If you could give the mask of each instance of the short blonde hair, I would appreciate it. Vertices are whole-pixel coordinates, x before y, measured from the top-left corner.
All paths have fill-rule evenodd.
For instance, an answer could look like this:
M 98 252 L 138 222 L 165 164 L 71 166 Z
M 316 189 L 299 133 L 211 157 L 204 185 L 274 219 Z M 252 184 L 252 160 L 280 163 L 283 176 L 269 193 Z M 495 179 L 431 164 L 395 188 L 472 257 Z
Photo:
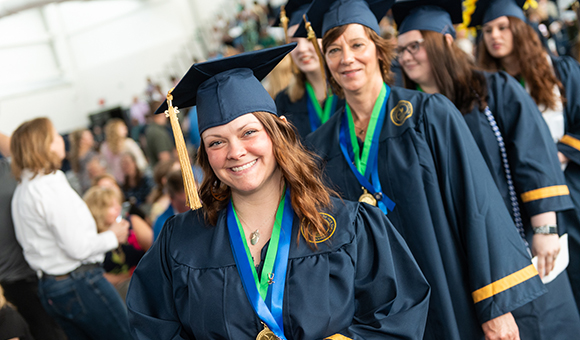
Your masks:
M 18 181 L 21 181 L 22 170 L 27 169 L 33 172 L 35 177 L 38 173 L 46 174 L 53 173 L 61 167 L 62 163 L 58 156 L 49 149 L 53 140 L 53 133 L 54 127 L 51 121 L 45 117 L 41 117 L 23 123 L 12 133 L 10 149 L 12 154 L 12 161 L 11 165 L 13 174 Z
M 109 230 L 109 225 L 106 225 L 105 220 L 107 209 L 111 207 L 116 202 L 121 204 L 122 198 L 119 191 L 112 188 L 93 186 L 84 194 L 83 198 L 95 220 L 97 227 L 99 233 Z

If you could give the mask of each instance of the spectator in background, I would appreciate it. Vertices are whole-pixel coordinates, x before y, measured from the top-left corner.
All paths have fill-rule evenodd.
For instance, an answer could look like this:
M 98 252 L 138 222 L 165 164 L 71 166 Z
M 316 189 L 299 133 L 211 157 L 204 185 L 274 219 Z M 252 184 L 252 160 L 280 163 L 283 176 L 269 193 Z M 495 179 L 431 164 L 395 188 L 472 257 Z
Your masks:
M 154 240 L 156 240 L 164 225 L 166 220 L 177 213 L 181 213 L 185 212 L 189 209 L 186 203 L 186 198 L 181 170 L 173 170 L 167 177 L 166 187 L 167 193 L 170 199 L 170 203 L 166 210 L 156 220 L 153 227 L 153 234 Z
M 77 186 L 71 185 L 81 196 L 91 185 L 91 175 L 87 166 L 93 159 L 99 157 L 98 153 L 94 150 L 94 139 L 91 131 L 87 129 L 79 129 L 74 131 L 69 135 L 70 145 L 70 149 L 68 157 L 71 166 L 72 174 L 66 173 L 70 183 L 73 175 L 76 179 Z M 100 164 L 100 159 L 95 160 Z
M 95 221 L 85 203 L 69 185 L 64 174 L 59 169 L 65 156 L 64 142 L 48 118 L 37 118 L 20 125 L 13 134 L 11 146 L 12 168 L 15 178 L 19 181 L 12 200 L 12 214 L 16 238 L 22 247 L 25 258 L 32 269 L 42 274 L 39 283 L 39 297 L 46 311 L 59 322 L 69 339 L 130 339 L 126 308 L 114 288 L 103 276 L 103 270 L 100 264 L 104 259 L 104 253 L 127 241 L 128 221 L 115 222 L 109 231 L 98 234 Z
M 126 219 L 129 223 L 129 235 L 126 243 L 120 244 L 116 249 L 106 252 L 103 264 L 105 272 L 104 276 L 115 288 L 124 301 L 132 273 L 139 261 L 152 244 L 153 240 L 153 232 L 150 226 L 142 219 L 136 215 L 130 215 L 128 211 L 122 211 L 122 203 L 123 199 L 122 194 L 118 188 L 101 187 L 95 186 L 88 190 L 83 198 L 96 222 L 98 232 L 101 233 L 109 230 L 118 219 Z
M 155 186 L 148 199 L 151 206 L 149 217 L 150 221 L 155 222 L 158 216 L 164 212 L 170 204 L 170 199 L 166 189 L 167 177 L 172 170 L 179 170 L 180 168 L 179 162 L 172 160 L 166 160 L 168 161 L 163 161 L 157 164 L 154 170 L 153 179 L 154 177 Z
M 18 312 L 8 304 L 3 294 L 2 286 L 0 284 L 0 339 L 19 340 L 30 340 L 34 339 L 25 320 L 23 318 Z
M 38 279 L 36 274 L 30 267 L 24 258 L 21 247 L 16 239 L 12 220 L 11 207 L 12 196 L 17 184 L 16 179 L 11 175 L 9 158 L 1 158 L 0 163 L 0 284 L 4 286 L 6 299 L 17 308 L 28 324 L 35 339 L 40 340 L 66 339 L 65 334 L 55 321 L 46 313 L 38 297 Z M 0 133 L 0 149 L 5 157 L 9 157 L 9 137 Z M 12 336 L 2 337 L 8 329 L 0 321 L 0 339 L 8 339 L 17 334 L 11 332 Z M 5 317 L 12 320 L 17 316 L 3 316 L 2 313 L 12 314 L 11 311 L 0 312 L 0 319 Z
M 136 205 L 140 207 L 146 202 L 148 196 L 154 187 L 154 183 L 152 177 L 146 172 L 142 172 L 137 165 L 134 155 L 130 153 L 123 153 L 121 157 L 121 167 L 124 177 L 124 182 L 122 186 L 123 193 L 125 197 Z
M 118 191 L 123 195 L 122 189 L 120 187 L 113 176 L 107 173 L 97 177 L 93 181 L 93 186 L 112 188 Z M 129 215 L 136 215 L 147 222 L 147 224 L 151 225 L 151 221 L 148 217 L 148 214 L 135 204 L 127 199 L 126 197 L 123 197 L 124 201 L 130 205 L 129 210 Z
M 140 100 L 139 96 L 134 96 L 133 101 L 130 107 L 130 117 L 132 121 L 136 121 L 136 126 L 142 126 L 146 124 L 146 117 L 150 112 L 150 108 L 147 102 Z
M 167 122 L 166 116 L 162 114 L 160 115 L 154 115 L 150 124 L 145 128 L 146 148 L 146 153 L 152 167 L 155 167 L 159 161 L 166 161 L 172 159 L 172 153 L 174 148 L 172 138 L 166 126 Z
M 127 152 L 132 154 L 136 160 L 137 165 L 140 170 L 144 172 L 148 165 L 148 164 L 143 152 L 138 145 L 133 139 L 127 137 L 128 132 L 127 127 L 121 119 L 115 118 L 108 121 L 105 127 L 105 142 L 101 145 L 100 152 L 106 163 L 107 171 L 113 175 L 118 183 L 122 185 L 125 181 L 121 167 L 121 155 Z

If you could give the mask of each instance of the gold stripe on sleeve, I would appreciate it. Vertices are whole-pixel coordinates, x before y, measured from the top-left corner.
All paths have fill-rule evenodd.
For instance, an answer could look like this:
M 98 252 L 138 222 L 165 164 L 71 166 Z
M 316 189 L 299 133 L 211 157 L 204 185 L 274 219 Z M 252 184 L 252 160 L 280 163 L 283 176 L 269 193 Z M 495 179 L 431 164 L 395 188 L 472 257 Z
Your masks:
M 338 333 L 324 339 L 327 340 L 353 340 L 350 338 L 346 337 L 341 334 Z
M 541 188 L 529 191 L 522 194 L 521 197 L 522 201 L 525 203 L 532 201 L 551 197 L 569 195 L 569 188 L 565 185 L 556 185 L 558 186 L 553 186 Z
M 475 304 L 490 297 L 494 295 L 498 294 L 527 280 L 539 274 L 532 263 L 530 265 L 520 270 L 505 277 L 479 289 L 473 292 L 472 295 Z
M 572 147 L 578 150 L 580 150 L 580 140 L 568 135 L 564 135 L 560 140 L 559 142 L 560 142 L 567 145 Z

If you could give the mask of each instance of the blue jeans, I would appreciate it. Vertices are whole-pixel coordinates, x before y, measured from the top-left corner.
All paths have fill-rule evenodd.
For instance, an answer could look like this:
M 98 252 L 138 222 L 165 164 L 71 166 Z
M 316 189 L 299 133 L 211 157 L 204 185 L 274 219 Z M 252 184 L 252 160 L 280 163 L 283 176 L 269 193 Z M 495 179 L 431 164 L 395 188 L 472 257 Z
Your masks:
M 45 309 L 61 326 L 70 340 L 85 340 L 116 339 L 123 340 L 132 339 L 130 333 L 126 307 L 115 289 L 104 277 L 102 268 L 94 268 L 83 272 L 72 272 L 67 278 L 59 279 L 52 277 L 43 277 L 40 281 L 38 290 L 40 299 Z

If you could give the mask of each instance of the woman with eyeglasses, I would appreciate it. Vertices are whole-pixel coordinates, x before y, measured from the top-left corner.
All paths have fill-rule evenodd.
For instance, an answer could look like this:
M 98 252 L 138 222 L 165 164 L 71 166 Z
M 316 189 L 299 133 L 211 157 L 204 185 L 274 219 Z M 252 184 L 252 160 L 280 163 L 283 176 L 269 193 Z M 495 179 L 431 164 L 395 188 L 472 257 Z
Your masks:
M 346 107 L 333 115 L 327 123 L 307 137 L 307 141 L 323 159 L 326 178 L 345 199 L 358 200 L 379 206 L 403 236 L 432 288 L 430 307 L 424 339 L 491 339 L 510 334 L 509 339 L 517 339 L 517 327 L 510 312 L 543 294 L 545 290 L 522 242 L 481 155 L 461 115 L 452 103 L 444 97 L 388 86 L 393 48 L 379 37 L 378 21 L 386 12 L 393 1 L 368 2 L 351 0 L 334 2 L 315 0 L 307 15 L 317 34 L 323 37 L 323 48 L 330 82 L 335 93 L 345 97 Z
M 537 260 L 536 267 L 541 278 L 552 281 L 546 285 L 549 293 L 513 311 L 512 311 L 522 339 L 569 339 L 580 332 L 580 318 L 576 309 L 566 271 L 554 271 L 560 247 L 559 231 L 557 225 L 556 212 L 572 209 L 573 206 L 549 131 L 534 103 L 517 81 L 505 73 L 485 73 L 477 70 L 472 59 L 455 44 L 451 15 L 461 22 L 461 3 L 448 3 L 445 9 L 437 6 L 423 6 L 397 5 L 392 9 L 399 28 L 397 56 L 403 68 L 406 87 L 445 95 L 457 106 L 473 135 L 507 207 L 511 212 L 517 230 Z M 561 324 L 571 325 L 561 330 Z M 431 23 L 427 18 L 440 20 Z
M 310 133 L 326 122 L 336 109 L 343 106 L 344 101 L 328 92 L 326 81 L 321 72 L 321 65 L 318 54 L 313 44 L 305 38 L 293 37 L 312 0 L 289 0 L 285 6 L 285 17 L 280 17 L 279 22 L 287 20 L 287 41 L 297 43 L 297 47 L 289 54 L 292 60 L 292 76 L 289 86 L 278 94 L 275 99 L 278 112 L 286 117 L 295 127 L 299 135 L 303 139 Z
M 553 142 L 557 145 L 558 155 L 576 210 L 559 214 L 568 227 L 570 260 L 567 270 L 573 289 L 577 306 L 580 308 L 580 215 L 577 210 L 580 209 L 580 67 L 577 61 L 570 57 L 549 55 L 543 48 L 539 38 L 532 27 L 527 22 L 521 7 L 525 1 L 508 1 L 488 1 L 478 5 L 471 19 L 471 25 L 482 25 L 482 38 L 478 45 L 477 62 L 479 66 L 488 71 L 503 70 L 515 78 L 530 95 L 540 110 L 550 130 Z

